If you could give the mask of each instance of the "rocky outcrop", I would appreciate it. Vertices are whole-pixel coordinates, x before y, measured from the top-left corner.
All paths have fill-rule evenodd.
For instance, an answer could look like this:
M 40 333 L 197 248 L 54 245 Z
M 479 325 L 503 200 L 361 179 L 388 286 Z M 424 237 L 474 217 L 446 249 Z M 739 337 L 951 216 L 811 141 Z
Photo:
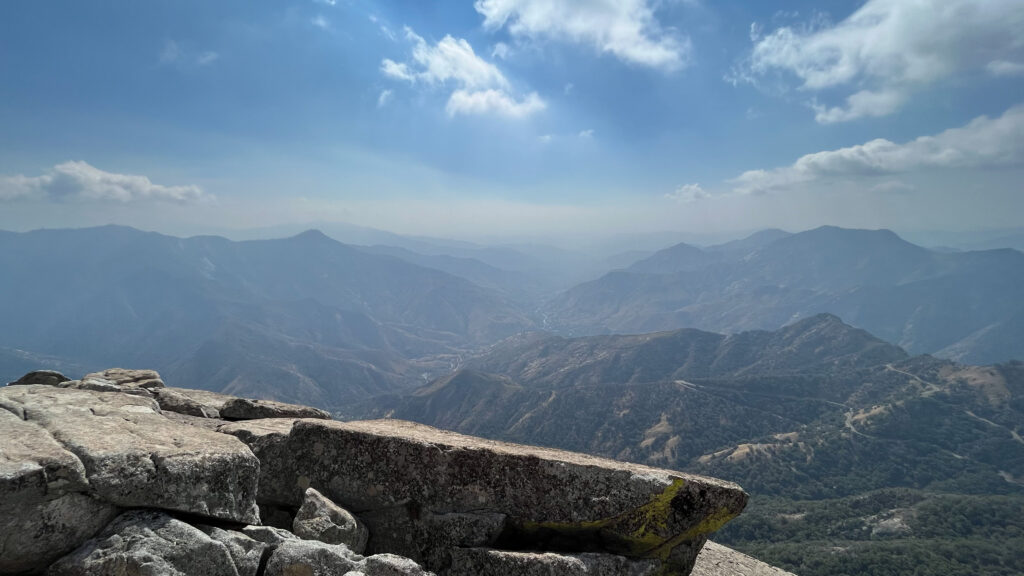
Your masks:
M 0 388 L 0 406 L 28 421 L 37 425 L 80 461 L 85 470 L 89 493 L 118 507 L 150 507 L 183 512 L 243 523 L 258 523 L 258 513 L 255 500 L 259 462 L 245 445 L 226 435 L 173 422 L 162 416 L 153 399 L 132 395 L 34 385 Z
M 295 516 L 293 527 L 293 533 L 301 538 L 321 541 L 330 544 L 343 544 L 357 553 L 362 553 L 365 549 L 369 535 L 365 526 L 348 511 L 336 505 L 313 488 L 307 488 L 302 504 Z
M 228 548 L 199 529 L 187 523 L 173 518 L 162 512 L 149 510 L 136 510 L 121 515 L 96 537 L 51 566 L 47 572 L 48 576 L 106 576 L 118 574 L 158 574 L 162 576 L 227 575 L 234 576 L 239 574 Z M 256 576 L 254 569 L 246 576 Z
M 277 576 L 460 576 L 563 575 L 612 576 L 715 576 L 780 576 L 784 574 L 730 550 L 705 543 L 708 535 L 742 510 L 748 497 L 739 487 L 724 481 L 560 451 L 488 441 L 402 421 L 334 422 L 315 409 L 166 386 L 156 372 L 113 369 L 72 381 L 52 373 L 32 373 L 0 391 L 0 574 L 50 574 L 56 576 L 118 574 Z M 243 420 L 263 414 L 283 417 Z
M 669 574 L 687 574 L 707 536 L 742 511 L 748 496 L 737 486 L 727 482 L 550 449 L 508 444 L 460 435 L 413 423 L 387 420 L 348 423 L 310 420 L 229 423 L 220 430 L 245 440 L 261 460 L 260 500 L 275 504 L 297 505 L 307 487 L 313 486 L 337 503 L 357 513 L 370 528 L 369 551 L 394 551 L 426 563 L 430 569 L 445 570 L 451 562 L 450 551 L 458 547 L 488 545 L 511 550 L 552 550 L 568 552 L 602 552 L 634 558 L 658 560 Z M 463 540 L 467 532 L 473 537 L 471 543 Z

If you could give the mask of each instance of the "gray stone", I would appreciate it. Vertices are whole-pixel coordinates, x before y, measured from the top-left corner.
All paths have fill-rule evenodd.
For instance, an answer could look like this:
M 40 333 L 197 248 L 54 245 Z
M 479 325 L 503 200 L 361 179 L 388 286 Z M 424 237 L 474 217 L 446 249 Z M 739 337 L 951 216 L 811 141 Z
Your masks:
M 648 559 L 632 559 L 615 555 L 594 553 L 576 554 L 567 554 L 505 551 L 482 548 L 461 548 L 453 551 L 452 565 L 444 576 L 658 576 L 665 574 L 660 561 Z
M 267 543 L 251 538 L 246 533 L 201 525 L 197 527 L 212 539 L 223 544 L 226 548 L 230 556 L 239 576 L 256 576 L 264 553 L 268 547 Z
M 220 409 L 234 397 L 207 391 L 165 387 L 154 390 L 155 397 L 162 410 L 193 416 L 207 418 L 220 418 Z
M 709 541 L 705 545 L 698 556 L 691 575 L 696 576 L 794 576 L 793 574 L 765 563 L 739 552 L 718 544 Z
M 311 407 L 284 403 L 267 400 L 260 400 L 241 398 L 234 398 L 227 401 L 220 410 L 220 417 L 229 420 L 245 420 L 275 418 L 298 418 L 331 419 L 331 415 L 325 411 Z
M 88 485 L 84 467 L 80 461 L 53 439 L 45 429 L 6 410 L 0 408 L 0 573 L 16 573 L 41 569 L 90 538 L 117 513 L 116 507 L 87 495 Z
M 37 385 L 0 388 L 0 406 L 43 428 L 66 450 L 74 454 L 84 467 L 90 493 L 116 506 L 162 508 L 248 524 L 259 522 L 255 501 L 259 463 L 246 446 L 227 435 L 170 421 L 161 415 L 153 399 L 144 397 Z
M 308 488 L 305 493 L 303 502 L 293 521 L 293 533 L 301 538 L 321 541 L 330 544 L 343 544 L 358 554 L 364 553 L 368 537 L 368 532 L 365 526 L 348 511 L 336 505 L 313 488 Z
M 287 540 L 277 545 L 266 565 L 265 576 L 332 576 L 348 574 L 352 572 L 366 576 L 423 576 L 432 575 L 411 560 L 394 555 L 386 554 L 364 557 L 353 552 L 343 545 L 333 545 L 311 540 Z
M 158 511 L 148 510 L 134 510 L 122 514 L 96 537 L 52 565 L 46 573 L 50 576 L 149 576 L 239 576 L 228 547 L 198 529 Z
M 310 485 L 362 518 L 371 531 L 370 550 L 378 553 L 376 511 L 389 510 L 392 516 L 406 513 L 410 524 L 419 525 L 425 515 L 488 513 L 506 516 L 499 533 L 473 535 L 475 540 L 494 541 L 496 548 L 604 552 L 636 558 L 664 558 L 667 569 L 684 574 L 688 572 L 707 536 L 742 511 L 748 496 L 734 483 L 556 450 L 508 444 L 469 437 L 413 423 L 390 420 L 347 422 L 299 420 L 225 424 L 221 430 L 244 439 L 261 460 L 260 497 L 268 502 L 295 506 Z M 430 538 L 426 530 L 413 530 L 407 547 L 388 550 L 421 561 L 420 550 L 463 544 Z
M 13 382 L 8 383 L 8 385 L 47 385 L 56 386 L 62 383 L 71 380 L 59 372 L 51 370 L 38 370 L 30 372 Z
M 153 370 L 140 370 L 117 368 L 113 368 L 98 372 L 92 373 L 85 375 L 82 379 L 83 381 L 92 379 L 109 381 L 121 388 L 132 387 L 147 389 L 163 388 L 165 385 L 159 374 Z

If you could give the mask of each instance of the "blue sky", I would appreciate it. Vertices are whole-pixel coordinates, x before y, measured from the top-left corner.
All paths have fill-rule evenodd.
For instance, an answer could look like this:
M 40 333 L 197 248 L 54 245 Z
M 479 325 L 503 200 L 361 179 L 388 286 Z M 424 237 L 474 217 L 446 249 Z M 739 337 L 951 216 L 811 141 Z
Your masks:
M 799 229 L 823 224 L 904 229 L 998 228 L 1021 225 L 1024 206 L 1024 4 L 1016 0 L 879 0 L 827 3 L 711 0 L 515 0 L 367 2 L 363 0 L 6 2 L 0 8 L 0 229 L 117 223 L 173 232 L 192 233 L 336 220 L 419 234 L 462 236 L 661 231 L 742 231 L 771 226 Z

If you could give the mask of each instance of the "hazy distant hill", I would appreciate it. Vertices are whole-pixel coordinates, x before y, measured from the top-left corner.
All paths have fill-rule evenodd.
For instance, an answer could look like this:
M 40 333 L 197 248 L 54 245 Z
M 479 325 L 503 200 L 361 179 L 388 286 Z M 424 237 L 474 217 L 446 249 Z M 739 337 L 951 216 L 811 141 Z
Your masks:
M 1024 335 L 1019 318 L 1024 311 L 1024 253 L 1009 249 L 956 253 L 934 252 L 902 240 L 893 232 L 824 227 L 796 234 L 768 230 L 741 241 L 704 249 L 683 244 L 670 247 L 624 270 L 614 271 L 599 279 L 576 286 L 550 302 L 545 309 L 552 328 L 579 334 L 610 332 L 639 333 L 690 327 L 722 332 L 777 328 L 800 318 L 828 311 L 914 353 L 939 353 L 964 362 L 985 363 L 1024 357 Z
M 544 335 L 512 338 L 467 361 L 467 368 L 405 395 L 380 398 L 372 412 L 496 438 L 553 446 L 708 474 L 737 481 L 755 496 L 749 511 L 720 536 L 731 544 L 807 575 L 888 573 L 1001 575 L 1015 572 L 1024 538 L 1024 364 L 966 366 L 925 356 L 909 357 L 902 350 L 825 314 L 801 321 L 778 331 L 720 335 L 692 330 L 634 336 L 598 336 L 568 339 Z M 893 558 L 912 558 L 914 568 L 894 567 Z M 957 520 L 944 519 L 944 510 L 956 515 Z
M 463 279 L 387 256 L 370 254 L 312 232 L 280 240 L 233 242 L 217 237 L 175 238 L 119 226 L 76 230 L 50 230 L 0 235 L 0 295 L 0 324 L 10 327 L 0 335 L 0 345 L 93 368 L 124 361 L 157 368 L 179 384 L 231 389 L 235 393 L 279 398 L 330 406 L 341 400 L 405 386 L 417 381 L 425 367 L 408 362 L 409 358 L 458 352 L 462 347 L 487 343 L 530 327 L 533 322 L 504 296 Z M 5 362 L 0 368 L 7 378 L 17 377 L 19 368 Z

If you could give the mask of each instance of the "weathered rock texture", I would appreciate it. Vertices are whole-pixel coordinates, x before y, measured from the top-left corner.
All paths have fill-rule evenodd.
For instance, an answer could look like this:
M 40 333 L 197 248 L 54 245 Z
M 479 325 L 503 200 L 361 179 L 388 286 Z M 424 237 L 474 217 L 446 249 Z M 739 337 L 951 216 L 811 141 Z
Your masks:
M 229 423 L 220 429 L 244 440 L 265 464 L 261 470 L 260 499 L 269 503 L 298 505 L 306 488 L 313 486 L 339 504 L 357 513 L 370 527 L 369 551 L 389 550 L 426 562 L 430 569 L 445 570 L 452 559 L 424 553 L 464 546 L 494 545 L 506 549 L 604 552 L 635 558 L 660 560 L 667 574 L 687 574 L 707 536 L 743 510 L 748 496 L 738 487 L 727 482 L 554 450 L 508 444 L 459 435 L 412 423 L 389 420 L 347 423 L 310 420 Z M 473 542 L 464 542 L 459 529 L 448 529 L 448 519 L 453 527 L 470 523 Z
M 343 544 L 356 553 L 362 553 L 365 549 L 369 534 L 365 526 L 348 511 L 336 505 L 313 488 L 308 488 L 305 493 L 303 502 L 295 517 L 293 524 L 293 532 L 301 538 L 316 540 L 330 544 Z
M 739 487 L 723 481 L 554 450 L 487 441 L 402 421 L 337 422 L 315 409 L 166 386 L 153 371 L 112 369 L 71 381 L 56 373 L 34 372 L 0 391 L 0 574 L 100 575 L 379 576 L 440 576 L 686 576 L 693 567 L 697 576 L 782 576 L 786 574 L 721 546 L 705 543 L 707 536 L 742 510 L 748 497 Z
M 708 542 L 703 548 L 691 573 L 692 576 L 794 576 L 793 574 L 762 562 L 739 552 L 713 542 Z
M 245 445 L 226 435 L 173 422 L 162 416 L 153 399 L 133 395 L 41 386 L 17 386 L 0 389 L 0 406 L 39 426 L 62 446 L 77 457 L 85 469 L 90 493 L 117 506 L 162 508 L 244 523 L 258 523 L 258 513 L 255 502 L 259 462 Z

